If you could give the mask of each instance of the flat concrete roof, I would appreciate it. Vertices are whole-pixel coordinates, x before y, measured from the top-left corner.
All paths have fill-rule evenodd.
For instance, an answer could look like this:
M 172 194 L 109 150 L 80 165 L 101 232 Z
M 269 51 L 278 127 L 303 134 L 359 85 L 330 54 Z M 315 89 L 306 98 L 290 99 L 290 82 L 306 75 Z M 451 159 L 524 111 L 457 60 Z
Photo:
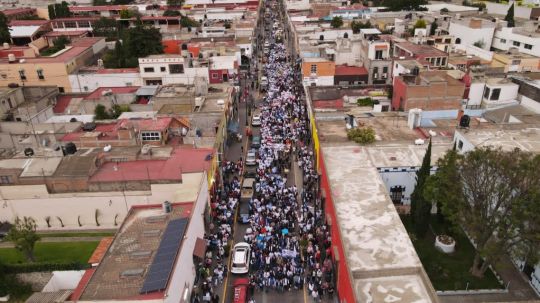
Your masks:
M 55 157 L 53 158 L 32 158 L 30 162 L 26 165 L 23 171 L 20 176 L 23 177 L 38 177 L 51 176 L 55 173 L 57 168 L 62 160 L 62 157 Z
M 434 291 L 425 273 L 411 241 L 388 194 L 384 183 L 377 169 L 380 159 L 373 157 L 381 151 L 349 143 L 336 146 L 322 146 L 325 164 L 331 188 L 331 192 L 349 272 L 353 278 L 356 291 L 357 300 L 368 302 L 369 296 L 374 296 L 372 302 L 385 302 L 381 298 L 386 298 L 389 294 L 384 295 L 385 288 L 389 288 L 393 291 L 398 288 L 403 288 L 401 294 L 403 302 L 436 302 Z M 415 157 L 402 163 L 417 166 L 422 160 Z M 398 147 L 394 151 L 400 155 L 402 147 Z M 417 298 L 410 301 L 406 298 Z
M 476 147 L 482 147 L 487 146 L 500 147 L 504 150 L 509 151 L 518 148 L 523 151 L 526 151 L 534 153 L 540 153 L 540 131 L 536 126 L 531 128 L 525 128 L 514 130 L 488 129 L 456 130 L 462 135 L 472 144 Z

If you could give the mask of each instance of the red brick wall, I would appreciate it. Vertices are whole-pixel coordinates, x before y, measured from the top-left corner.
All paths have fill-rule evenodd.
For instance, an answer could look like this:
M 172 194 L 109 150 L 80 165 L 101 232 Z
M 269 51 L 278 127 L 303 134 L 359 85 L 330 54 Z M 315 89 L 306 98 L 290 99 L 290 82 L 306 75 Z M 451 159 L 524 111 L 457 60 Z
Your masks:
M 400 103 L 402 98 L 404 103 L 405 103 L 407 98 L 407 87 L 406 85 L 401 78 L 397 77 L 396 77 L 394 82 L 393 89 L 392 106 L 392 110 L 399 110 L 400 106 L 404 107 L 405 109 L 405 104 Z
M 351 303 L 356 302 L 351 277 L 349 273 L 343 246 L 340 235 L 336 213 L 333 203 L 328 178 L 324 164 L 322 150 L 320 152 L 321 187 L 326 194 L 325 205 L 325 212 L 327 216 L 331 221 L 330 229 L 332 241 L 332 247 L 336 247 L 339 261 L 337 265 L 337 281 L 336 288 L 340 302 L 345 303 Z M 336 262 L 336 257 L 333 249 L 332 254 L 334 262 Z

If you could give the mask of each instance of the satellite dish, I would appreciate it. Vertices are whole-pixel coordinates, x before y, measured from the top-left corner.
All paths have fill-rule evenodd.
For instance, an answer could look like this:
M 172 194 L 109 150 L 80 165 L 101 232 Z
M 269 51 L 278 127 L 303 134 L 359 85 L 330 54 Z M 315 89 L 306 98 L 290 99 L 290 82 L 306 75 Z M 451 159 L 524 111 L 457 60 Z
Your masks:
M 31 157 L 35 154 L 33 149 L 31 148 L 25 148 L 24 151 L 25 156 L 30 157 Z

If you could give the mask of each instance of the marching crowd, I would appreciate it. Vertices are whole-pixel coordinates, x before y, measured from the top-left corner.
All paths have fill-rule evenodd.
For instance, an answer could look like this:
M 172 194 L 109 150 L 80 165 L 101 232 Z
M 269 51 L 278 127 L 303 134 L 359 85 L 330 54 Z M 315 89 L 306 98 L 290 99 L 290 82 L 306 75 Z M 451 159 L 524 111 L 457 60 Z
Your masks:
M 227 273 L 226 258 L 229 248 L 227 244 L 231 238 L 235 211 L 240 203 L 249 203 L 249 226 L 244 237 L 251 247 L 249 283 L 251 303 L 255 290 L 284 292 L 305 287 L 316 302 L 326 296 L 330 297 L 334 294 L 331 239 L 318 198 L 318 176 L 313 152 L 309 145 L 311 137 L 308 118 L 300 79 L 299 66 L 291 62 L 283 43 L 275 43 L 270 32 L 269 46 L 270 52 L 263 70 L 268 79 L 267 93 L 260 105 L 260 134 L 261 140 L 255 172 L 256 180 L 253 197 L 247 202 L 240 202 L 241 191 L 240 178 L 243 167 L 242 158 L 237 162 L 225 161 L 222 166 L 223 189 L 219 189 L 211 203 L 212 222 L 205 238 L 208 247 L 204 262 L 199 263 L 199 276 L 201 280 L 201 297 L 198 302 L 219 302 L 219 296 L 213 291 L 214 287 L 222 282 Z M 296 158 L 303 180 L 302 189 L 296 188 L 294 180 L 286 179 L 294 175 L 289 173 Z M 271 10 L 271 21 L 276 17 Z

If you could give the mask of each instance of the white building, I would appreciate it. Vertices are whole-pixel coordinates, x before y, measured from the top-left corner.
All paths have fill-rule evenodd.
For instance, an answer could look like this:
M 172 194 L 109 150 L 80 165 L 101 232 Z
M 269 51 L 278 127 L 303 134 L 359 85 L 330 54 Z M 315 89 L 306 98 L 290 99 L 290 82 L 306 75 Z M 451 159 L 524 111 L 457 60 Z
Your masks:
M 537 21 L 529 21 L 522 27 L 513 27 L 515 28 L 504 27 L 500 28 L 495 31 L 492 47 L 500 50 L 507 51 L 511 48 L 516 48 L 521 53 L 527 54 L 540 57 L 540 34 L 537 32 L 539 25 Z
M 469 18 L 471 19 L 455 20 L 451 22 L 448 30 L 450 35 L 456 37 L 455 44 L 475 45 L 485 50 L 489 50 L 492 44 L 495 28 L 495 23 L 486 20 L 474 18 Z
M 141 78 L 144 85 L 156 85 L 179 84 L 193 84 L 196 77 L 197 78 L 203 78 L 208 83 L 208 67 L 196 67 L 196 61 L 186 56 L 178 55 L 152 55 L 144 58 L 139 58 L 139 66 Z
M 77 93 L 91 92 L 101 87 L 117 87 L 138 86 L 142 86 L 142 81 L 140 73 L 137 68 L 126 68 L 124 69 L 107 69 L 81 70 L 68 76 L 72 88 L 72 92 Z
M 517 99 L 519 87 L 519 85 L 506 78 L 490 78 L 486 80 L 485 85 L 483 92 L 482 99 L 482 103 L 483 107 L 490 108 L 509 105 L 517 103 Z

